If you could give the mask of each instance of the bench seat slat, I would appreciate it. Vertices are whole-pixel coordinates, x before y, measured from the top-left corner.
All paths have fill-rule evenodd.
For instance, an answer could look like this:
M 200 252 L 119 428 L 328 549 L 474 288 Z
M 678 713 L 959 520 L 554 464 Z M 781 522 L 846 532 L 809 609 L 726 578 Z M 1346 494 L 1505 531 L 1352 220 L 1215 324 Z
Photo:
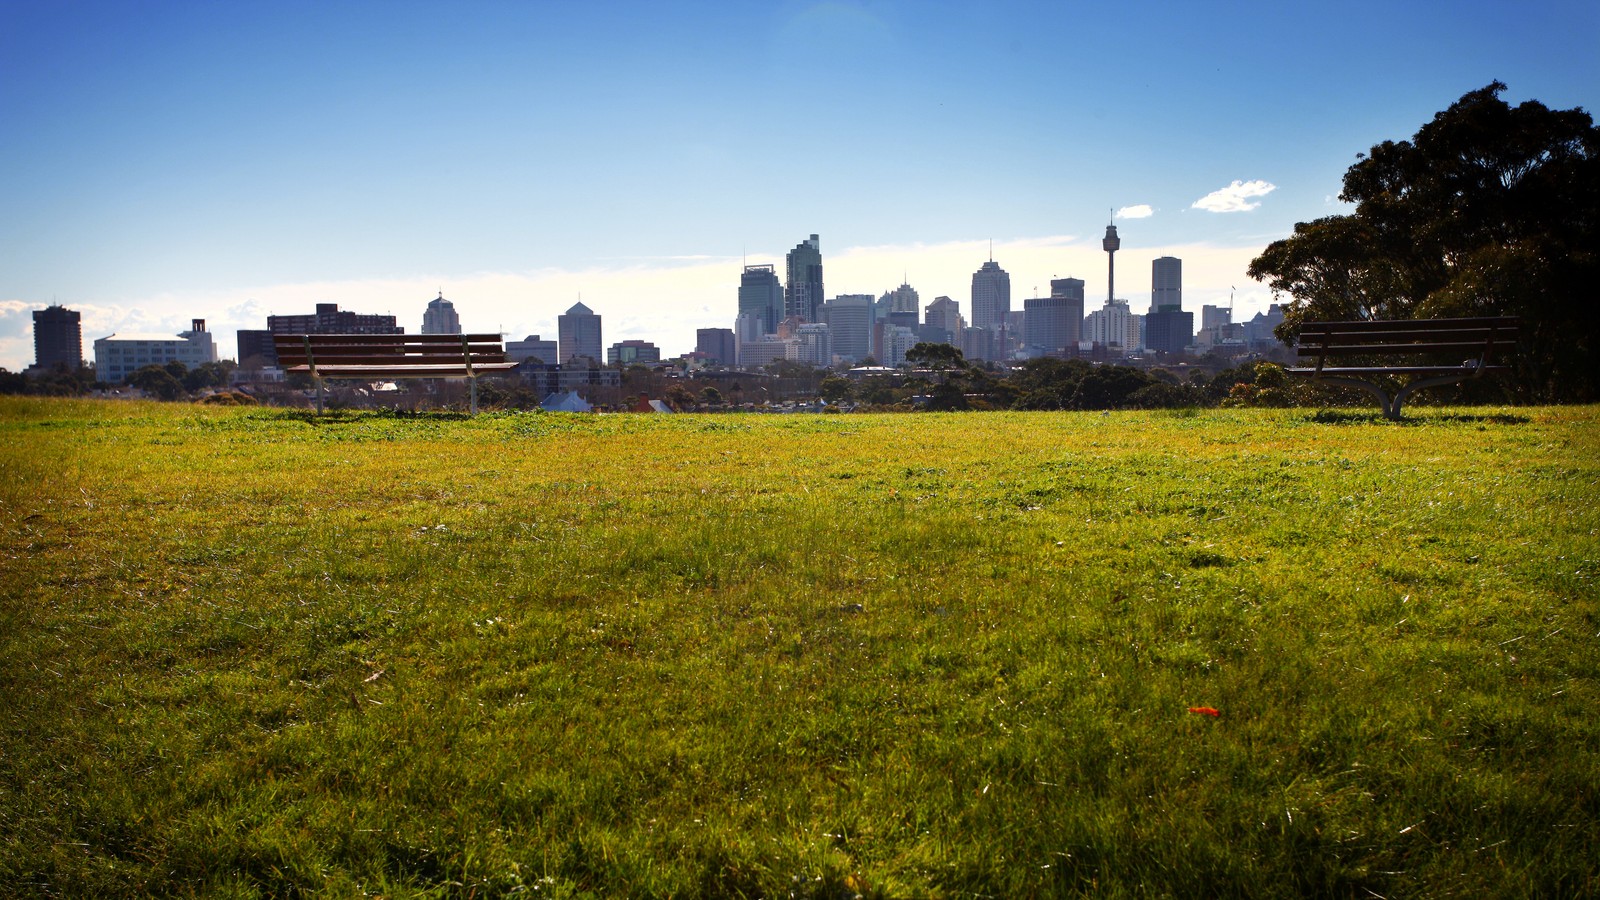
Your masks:
M 1386 375 L 1397 374 L 1420 375 L 1452 375 L 1456 374 L 1475 375 L 1481 372 L 1509 371 L 1509 366 L 1485 365 L 1483 366 L 1434 366 L 1346 367 L 1294 367 L 1283 370 L 1291 374 L 1337 376 L 1342 375 Z
M 1487 340 L 1480 339 L 1474 342 L 1427 342 L 1376 344 L 1369 343 L 1353 344 L 1301 344 L 1297 349 L 1299 356 L 1331 356 L 1438 353 L 1465 353 L 1480 354 L 1487 348 Z M 1510 347 L 1513 342 L 1508 335 L 1502 346 Z
M 1301 333 L 1302 344 L 1328 344 L 1332 345 L 1365 343 L 1378 344 L 1394 343 L 1461 342 L 1485 342 L 1489 340 L 1514 340 L 1516 336 L 1515 328 L 1468 330 L 1464 329 L 1435 332 L 1375 331 L 1324 333 Z
M 1516 317 L 1482 317 L 1470 318 L 1409 320 L 1360 320 L 1329 322 L 1307 322 L 1302 325 L 1301 334 L 1370 332 L 1381 331 L 1434 332 L 1456 330 L 1482 330 L 1517 327 L 1520 320 Z
M 391 364 L 339 365 L 317 365 L 318 374 L 326 378 L 407 378 L 462 377 L 490 372 L 509 371 L 516 368 L 516 363 L 503 362 L 479 365 L 475 364 L 470 372 L 462 364 L 411 364 L 398 366 Z M 290 366 L 286 371 L 306 373 L 310 371 L 309 365 Z
M 274 334 L 274 342 L 280 344 L 286 343 L 301 344 L 306 337 L 310 337 L 313 344 L 327 343 L 358 344 L 410 344 L 415 345 L 436 344 L 458 347 L 464 337 L 470 343 L 497 343 L 502 338 L 497 334 L 470 334 L 454 335 L 418 334 Z
M 319 368 L 334 365 L 367 364 L 408 364 L 463 363 L 463 354 L 459 352 L 454 354 L 405 355 L 393 354 L 333 354 L 313 353 Z M 481 362 L 486 364 L 506 361 L 503 353 L 476 353 L 466 357 L 476 364 Z M 282 353 L 279 357 L 280 363 L 305 364 L 309 361 L 304 354 L 292 355 Z

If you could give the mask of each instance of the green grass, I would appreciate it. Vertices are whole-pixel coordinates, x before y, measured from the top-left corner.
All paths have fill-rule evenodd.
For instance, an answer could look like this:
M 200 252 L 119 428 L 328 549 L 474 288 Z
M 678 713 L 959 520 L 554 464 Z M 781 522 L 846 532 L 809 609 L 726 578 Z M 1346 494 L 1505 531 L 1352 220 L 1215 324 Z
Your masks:
M 1600 892 L 1600 503 L 1600 407 L 1417 410 L 1398 426 L 1374 416 L 1287 411 L 839 416 L 395 416 L 0 398 L 0 885 L 25 895 L 874 896 L 1578 896 Z

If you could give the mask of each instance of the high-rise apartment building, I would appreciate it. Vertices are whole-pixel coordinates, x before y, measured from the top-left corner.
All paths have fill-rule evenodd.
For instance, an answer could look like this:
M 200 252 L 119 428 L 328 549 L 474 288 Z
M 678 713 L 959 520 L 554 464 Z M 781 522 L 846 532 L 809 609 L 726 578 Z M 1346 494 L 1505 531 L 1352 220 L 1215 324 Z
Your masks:
M 1182 302 L 1182 264 L 1180 259 L 1172 257 L 1161 257 L 1152 261 L 1152 292 L 1150 312 L 1156 313 L 1170 306 L 1181 310 Z
M 745 265 L 742 275 L 738 295 L 738 317 L 756 315 L 761 323 L 761 334 L 776 333 L 777 325 L 785 316 L 785 300 L 783 287 L 773 265 Z
M 313 314 L 281 315 L 268 315 L 266 330 L 240 330 L 236 332 L 238 352 L 238 365 L 241 370 L 252 371 L 277 366 L 277 358 L 272 336 L 278 334 L 403 334 L 405 329 L 396 324 L 396 317 L 392 315 L 362 314 L 340 310 L 335 303 L 317 303 Z
M 786 261 L 785 304 L 784 317 L 797 317 L 807 322 L 818 322 L 819 310 L 824 301 L 823 272 L 819 235 L 813 234 L 787 254 Z
M 268 331 L 274 334 L 404 334 L 404 328 L 396 325 L 396 317 L 392 315 L 359 314 L 347 311 L 340 311 L 336 303 L 317 303 L 313 314 L 288 315 L 269 315 L 268 320 Z
M 1112 299 L 1101 309 L 1092 312 L 1085 318 L 1083 339 L 1113 349 L 1119 353 L 1128 353 L 1140 344 L 1141 317 L 1131 313 L 1126 301 Z
M 917 342 L 917 332 L 913 327 L 889 324 L 882 328 L 881 346 L 878 352 L 878 363 L 883 366 L 896 367 L 905 362 L 906 356 Z
M 602 327 L 601 318 L 580 301 L 563 314 L 558 317 L 558 333 L 560 364 L 564 366 L 575 361 L 598 365 L 603 358 Z
M 1004 325 L 1006 313 L 1010 312 L 1010 275 L 991 259 L 983 264 L 972 277 L 971 292 L 971 326 L 997 331 Z
M 422 334 L 462 334 L 459 318 L 451 302 L 442 297 L 442 291 L 439 296 L 428 303 L 423 319 Z
M 33 311 L 35 358 L 35 367 L 42 370 L 52 370 L 60 364 L 74 371 L 82 367 L 83 361 L 81 314 L 58 305 L 51 305 L 45 309 Z
M 804 362 L 819 368 L 826 368 L 832 365 L 831 327 L 824 323 L 804 323 L 794 328 L 798 349 L 797 361 Z

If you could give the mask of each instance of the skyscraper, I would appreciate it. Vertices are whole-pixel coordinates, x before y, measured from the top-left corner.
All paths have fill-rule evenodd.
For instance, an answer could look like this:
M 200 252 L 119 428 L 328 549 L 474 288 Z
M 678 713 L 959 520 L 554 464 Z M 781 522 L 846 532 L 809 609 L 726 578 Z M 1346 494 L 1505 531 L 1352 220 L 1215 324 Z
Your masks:
M 798 317 L 807 322 L 818 322 L 818 313 L 824 297 L 823 272 L 819 236 L 813 233 L 808 240 L 802 242 L 787 254 L 784 317 Z
M 580 301 L 563 314 L 558 317 L 559 354 L 562 365 L 567 365 L 576 360 L 586 360 L 598 365 L 603 358 L 601 317 L 593 312 Z
M 962 326 L 958 302 L 947 296 L 940 296 L 926 306 L 924 324 L 919 331 L 920 340 L 934 343 L 947 343 L 957 347 Z
M 35 355 L 35 366 L 42 370 L 49 370 L 61 364 L 74 371 L 82 366 L 83 360 L 80 313 L 57 305 L 51 305 L 45 309 L 33 311 Z
M 735 364 L 737 356 L 735 335 L 733 330 L 725 328 L 701 328 L 696 331 L 696 352 L 704 354 L 711 361 L 730 366 Z
M 927 325 L 935 326 L 955 334 L 961 327 L 961 320 L 958 302 L 947 296 L 939 296 L 925 308 L 925 321 Z
M 848 361 L 858 362 L 866 358 L 871 352 L 874 298 L 870 295 L 840 295 L 824 305 L 821 311 L 824 319 L 829 326 L 832 353 Z
M 779 322 L 784 318 L 785 302 L 783 287 L 773 265 L 745 265 L 738 293 L 738 317 L 756 315 L 761 323 L 761 334 L 775 333 Z
M 1150 313 L 1158 312 L 1169 306 L 1181 309 L 1182 301 L 1182 264 L 1180 259 L 1172 257 L 1160 257 L 1152 261 L 1152 295 Z
M 1105 236 L 1103 240 L 1103 248 L 1108 254 L 1108 290 L 1107 301 L 1108 305 L 1115 299 L 1114 286 L 1114 254 L 1120 247 L 1120 239 L 1114 224 L 1108 224 Z
M 914 317 L 919 311 L 920 298 L 917 291 L 907 283 L 903 284 L 887 294 L 890 300 L 889 313 L 911 313 Z M 912 325 L 917 324 L 913 318 Z
M 972 277 L 971 294 L 971 326 L 997 332 L 1004 323 L 1006 313 L 1010 312 L 1010 275 L 991 259 L 984 264 Z
M 459 318 L 451 302 L 443 298 L 441 291 L 437 298 L 429 302 L 423 318 L 421 334 L 462 334 Z
M 1051 297 L 1064 300 L 1068 305 L 1068 310 L 1065 314 L 1067 332 L 1065 347 L 1072 348 L 1083 339 L 1083 321 L 1085 317 L 1085 282 L 1079 278 L 1051 279 Z
M 1182 311 L 1180 307 L 1166 306 L 1158 312 L 1152 312 L 1145 317 L 1145 325 L 1146 335 L 1144 343 L 1147 349 L 1168 353 L 1182 353 L 1194 340 L 1193 313 Z
M 1082 281 L 1077 279 L 1052 279 L 1052 295 L 1047 298 L 1032 298 L 1024 301 L 1026 316 L 1025 328 L 1028 346 L 1048 356 L 1075 356 L 1082 329 L 1083 311 Z M 1072 286 L 1076 286 L 1076 296 L 1073 295 Z

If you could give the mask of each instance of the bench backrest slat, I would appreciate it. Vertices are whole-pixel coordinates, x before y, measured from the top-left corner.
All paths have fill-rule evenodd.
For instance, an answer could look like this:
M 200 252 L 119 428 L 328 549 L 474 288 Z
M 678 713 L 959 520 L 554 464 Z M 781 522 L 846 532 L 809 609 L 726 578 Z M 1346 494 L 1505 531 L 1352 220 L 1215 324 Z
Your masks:
M 317 368 L 344 366 L 385 366 L 393 368 L 411 365 L 456 365 L 471 373 L 474 367 L 506 363 L 506 358 L 499 334 L 440 335 L 355 335 L 333 334 L 296 335 L 274 334 L 274 344 L 280 366 L 285 368 L 306 367 L 314 363 Z
M 1519 321 L 1516 317 L 1486 317 L 1471 319 L 1392 320 L 1373 320 L 1342 322 L 1310 322 L 1302 325 L 1297 351 L 1301 357 L 1422 354 L 1427 353 L 1477 353 L 1487 356 L 1495 347 L 1508 345 L 1516 341 Z

